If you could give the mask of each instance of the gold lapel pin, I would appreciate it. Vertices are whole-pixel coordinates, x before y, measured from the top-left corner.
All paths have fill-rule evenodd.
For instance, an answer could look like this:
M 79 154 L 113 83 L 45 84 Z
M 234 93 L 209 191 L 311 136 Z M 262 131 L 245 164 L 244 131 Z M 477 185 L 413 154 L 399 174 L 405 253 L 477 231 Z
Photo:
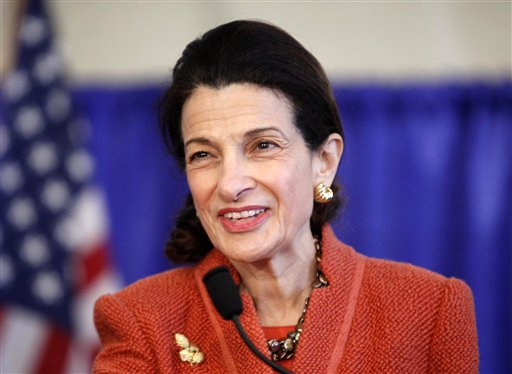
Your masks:
M 195 344 L 189 342 L 188 338 L 182 334 L 175 334 L 175 339 L 178 346 L 183 349 L 179 353 L 180 358 L 183 362 L 187 362 L 191 365 L 199 364 L 204 361 L 204 355 Z

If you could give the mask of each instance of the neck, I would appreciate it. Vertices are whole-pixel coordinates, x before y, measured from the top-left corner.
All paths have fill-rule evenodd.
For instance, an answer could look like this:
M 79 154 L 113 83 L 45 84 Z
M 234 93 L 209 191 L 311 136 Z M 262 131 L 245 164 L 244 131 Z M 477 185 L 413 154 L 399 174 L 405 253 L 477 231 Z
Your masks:
M 300 248 L 295 251 L 280 251 L 278 255 L 270 259 L 254 263 L 233 263 L 242 277 L 242 292 L 249 292 L 254 301 L 259 318 L 262 326 L 287 326 L 295 325 L 303 310 L 305 299 L 310 295 L 317 268 L 315 257 L 315 248 L 313 238 L 307 248 Z

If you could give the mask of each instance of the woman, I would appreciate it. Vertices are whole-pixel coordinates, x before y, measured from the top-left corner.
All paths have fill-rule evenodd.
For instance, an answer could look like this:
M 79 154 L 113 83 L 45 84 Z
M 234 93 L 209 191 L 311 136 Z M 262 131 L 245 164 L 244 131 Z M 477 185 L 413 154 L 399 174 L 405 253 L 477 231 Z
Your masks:
M 363 257 L 337 239 L 328 223 L 342 204 L 335 182 L 336 171 L 343 152 L 344 136 L 337 108 L 326 75 L 317 60 L 286 32 L 269 24 L 250 21 L 237 21 L 217 27 L 188 45 L 173 70 L 173 80 L 160 104 L 160 125 L 166 145 L 185 171 L 191 195 L 179 216 L 166 250 L 172 261 L 194 263 L 192 267 L 177 269 L 142 280 L 113 295 L 104 296 L 96 303 L 95 322 L 104 347 L 95 360 L 94 372 L 265 373 L 273 370 L 245 346 L 232 322 L 223 319 L 213 304 L 203 281 L 205 274 L 221 265 L 227 266 L 241 293 L 243 311 L 239 320 L 260 352 L 295 373 L 409 372 L 470 373 L 478 371 L 478 356 L 473 301 L 470 289 L 460 280 L 446 278 L 415 266 Z

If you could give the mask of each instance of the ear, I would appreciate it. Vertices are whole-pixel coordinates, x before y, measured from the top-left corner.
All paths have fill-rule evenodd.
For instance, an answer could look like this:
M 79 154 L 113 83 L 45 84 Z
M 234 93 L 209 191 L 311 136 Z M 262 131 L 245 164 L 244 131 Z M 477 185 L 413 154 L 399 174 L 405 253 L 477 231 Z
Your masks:
M 327 186 L 331 186 L 334 180 L 341 157 L 343 153 L 344 145 L 342 137 L 337 133 L 331 133 L 314 154 L 314 163 L 313 161 L 314 168 L 313 172 L 314 186 L 318 185 L 319 183 L 323 183 Z

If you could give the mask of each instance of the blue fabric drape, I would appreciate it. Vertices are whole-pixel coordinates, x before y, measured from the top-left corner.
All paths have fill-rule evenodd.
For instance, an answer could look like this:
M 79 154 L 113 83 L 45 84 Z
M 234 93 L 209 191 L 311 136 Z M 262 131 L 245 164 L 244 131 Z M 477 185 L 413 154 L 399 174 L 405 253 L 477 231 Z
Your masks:
M 338 237 L 366 255 L 407 262 L 465 280 L 473 290 L 476 306 L 482 373 L 512 373 L 512 83 L 484 83 L 465 84 L 411 84 L 391 87 L 364 85 L 334 86 L 346 132 L 346 145 L 338 179 L 344 186 L 348 200 L 345 212 L 333 222 Z M 186 180 L 172 159 L 167 156 L 159 138 L 155 115 L 155 104 L 162 87 L 149 86 L 125 88 L 83 87 L 76 90 L 75 97 L 92 124 L 92 150 L 96 157 L 98 180 L 105 190 L 110 214 L 113 257 L 127 283 L 170 267 L 163 255 L 163 244 L 187 193 Z

